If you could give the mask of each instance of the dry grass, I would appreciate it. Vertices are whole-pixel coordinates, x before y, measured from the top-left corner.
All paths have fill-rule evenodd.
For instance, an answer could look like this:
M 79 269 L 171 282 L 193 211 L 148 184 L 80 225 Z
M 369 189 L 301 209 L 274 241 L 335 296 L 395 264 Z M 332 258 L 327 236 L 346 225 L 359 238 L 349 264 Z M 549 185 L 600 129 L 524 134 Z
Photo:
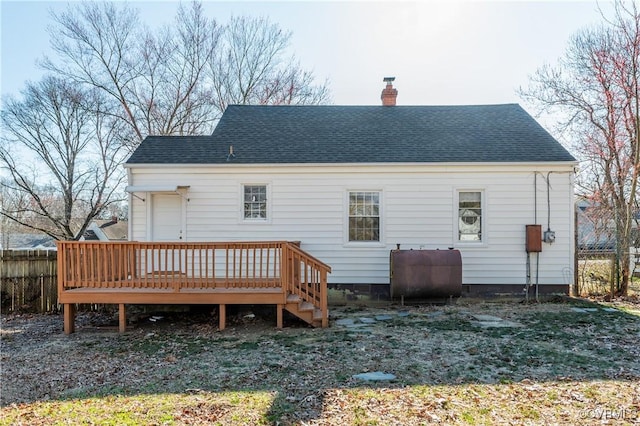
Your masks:
M 214 318 L 208 313 L 166 315 L 156 323 L 144 318 L 123 336 L 115 332 L 109 317 L 89 313 L 80 315 L 78 333 L 67 337 L 61 333 L 62 318 L 56 315 L 2 316 L 2 363 L 1 424 L 156 424 L 179 425 L 208 424 L 410 425 L 415 424 L 629 424 L 640 421 L 640 305 L 629 303 L 600 305 L 579 301 L 537 304 L 469 302 L 463 299 L 452 305 L 372 308 L 347 307 L 332 309 L 332 320 L 389 314 L 392 318 L 367 327 L 310 329 L 288 317 L 285 330 L 275 330 L 273 312 L 254 311 L 254 319 L 239 311 L 225 332 L 216 331 Z M 474 318 L 475 313 L 499 316 L 520 326 L 483 328 Z M 395 381 L 363 383 L 352 376 L 369 370 L 394 373 Z M 574 311 L 579 305 L 596 311 Z M 396 315 L 401 310 L 408 310 L 409 316 Z M 614 312 L 602 309 L 614 305 Z

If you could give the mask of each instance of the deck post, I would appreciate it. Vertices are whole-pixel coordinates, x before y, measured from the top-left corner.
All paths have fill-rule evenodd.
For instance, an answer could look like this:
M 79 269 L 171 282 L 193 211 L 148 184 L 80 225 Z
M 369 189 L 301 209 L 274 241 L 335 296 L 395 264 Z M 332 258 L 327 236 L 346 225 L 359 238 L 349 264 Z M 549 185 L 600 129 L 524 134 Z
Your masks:
M 224 304 L 220 304 L 219 307 L 219 330 L 221 331 L 225 329 L 226 325 L 226 305 Z
M 121 303 L 119 305 L 119 332 L 123 334 L 126 330 L 126 323 L 127 325 L 126 316 L 126 311 L 125 304 Z
M 321 326 L 323 328 L 329 327 L 328 312 L 328 301 L 327 278 L 327 271 L 323 269 L 320 272 L 320 308 L 322 313 Z
M 282 329 L 283 327 L 283 313 L 284 305 L 282 304 L 278 304 L 277 307 L 277 323 L 276 327 L 279 329 Z
M 68 335 L 75 332 L 75 304 L 64 304 L 63 308 L 64 316 L 64 333 Z

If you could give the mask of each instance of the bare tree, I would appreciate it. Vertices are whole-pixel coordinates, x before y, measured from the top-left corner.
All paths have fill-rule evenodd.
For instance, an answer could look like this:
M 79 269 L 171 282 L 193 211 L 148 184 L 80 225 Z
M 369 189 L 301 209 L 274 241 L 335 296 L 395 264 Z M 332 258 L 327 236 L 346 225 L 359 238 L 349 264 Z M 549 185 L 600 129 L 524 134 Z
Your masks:
M 192 3 L 190 8 L 179 7 L 174 26 L 162 28 L 156 35 L 147 30 L 141 50 L 142 70 L 135 82 L 135 92 L 131 99 L 124 100 L 133 105 L 142 115 L 145 125 L 144 129 L 147 134 L 174 135 L 186 135 L 210 133 L 216 120 L 219 116 L 213 105 L 211 91 L 206 83 L 205 73 L 207 66 L 213 59 L 221 30 L 216 22 L 205 17 L 200 3 Z
M 19 203 L 3 204 L 0 215 L 16 223 L 47 234 L 56 239 L 77 239 L 81 237 L 92 219 L 111 204 L 117 201 L 118 190 L 125 176 L 120 165 L 126 153 L 121 140 L 121 122 L 108 115 L 105 110 L 106 105 L 99 91 L 85 91 L 71 82 L 50 76 L 35 84 L 29 83 L 22 93 L 22 99 L 9 98 L 5 101 L 1 117 L 4 131 L 0 141 L 0 165 L 8 174 L 10 178 L 1 182 L 6 191 L 16 194 Z
M 109 113 L 128 124 L 131 136 L 139 140 L 143 137 L 144 130 L 139 122 L 140 115 L 127 101 L 135 92 L 134 82 L 138 78 L 142 66 L 138 46 L 140 38 L 140 24 L 137 11 L 124 4 L 120 8 L 114 3 L 101 3 L 83 2 L 68 8 L 66 12 L 59 15 L 52 15 L 56 25 L 50 28 L 51 46 L 60 58 L 60 66 L 50 58 L 43 59 L 42 66 L 53 74 L 82 86 L 97 88 L 115 103 Z
M 215 61 L 211 64 L 210 75 L 218 107 L 221 112 L 230 104 L 320 104 L 329 102 L 328 84 L 313 85 L 314 77 L 310 71 L 305 71 L 294 57 L 287 57 L 286 53 L 290 43 L 291 33 L 285 31 L 265 18 L 233 17 L 224 29 L 221 45 L 221 54 L 215 57 Z
M 0 179 L 0 211 L 12 211 L 19 212 L 24 211 L 24 207 L 29 203 L 23 193 L 10 190 L 10 180 L 6 179 Z M 18 222 L 14 221 L 3 215 L 0 215 L 0 249 L 6 249 L 12 246 L 14 242 L 16 234 L 21 233 L 24 229 Z M 25 217 L 19 216 L 20 221 Z
M 291 35 L 265 19 L 233 18 L 225 28 L 205 16 L 201 2 L 180 5 L 173 25 L 152 31 L 143 27 L 136 11 L 125 4 L 83 2 L 72 6 L 66 12 L 54 16 L 55 25 L 50 29 L 52 45 L 59 58 L 45 58 L 43 66 L 54 73 L 77 83 L 102 90 L 113 104 L 111 113 L 127 124 L 128 139 L 134 147 L 148 135 L 182 135 L 209 134 L 227 105 L 231 103 L 273 104 L 286 103 L 324 103 L 328 101 L 327 84 L 315 86 L 312 72 L 303 70 L 294 57 L 285 57 Z
M 53 49 L 62 60 L 59 64 L 48 57 L 42 62 L 45 68 L 74 82 L 101 90 L 114 105 L 112 114 L 127 124 L 131 139 L 130 144 L 135 147 L 146 135 L 192 134 L 210 130 L 216 117 L 203 77 L 203 70 L 213 54 L 220 32 L 216 23 L 205 17 L 200 3 L 192 3 L 190 9 L 180 6 L 174 25 L 163 27 L 156 33 L 144 28 L 139 20 L 137 11 L 124 4 L 85 2 L 69 7 L 66 12 L 53 16 L 56 24 L 50 31 Z
M 582 161 L 579 185 L 585 195 L 600 209 L 608 210 L 615 227 L 618 266 L 620 281 L 614 293 L 626 295 L 630 276 L 629 259 L 629 249 L 632 243 L 632 224 L 638 212 L 638 184 L 640 153 L 640 96 L 640 14 L 635 3 L 628 4 L 617 0 L 613 19 L 608 19 L 600 26 L 579 31 L 571 40 L 567 51 L 556 66 L 543 66 L 531 78 L 530 88 L 521 91 L 522 97 L 531 101 L 543 111 L 555 114 L 561 118 L 562 128 L 574 142 L 574 148 Z

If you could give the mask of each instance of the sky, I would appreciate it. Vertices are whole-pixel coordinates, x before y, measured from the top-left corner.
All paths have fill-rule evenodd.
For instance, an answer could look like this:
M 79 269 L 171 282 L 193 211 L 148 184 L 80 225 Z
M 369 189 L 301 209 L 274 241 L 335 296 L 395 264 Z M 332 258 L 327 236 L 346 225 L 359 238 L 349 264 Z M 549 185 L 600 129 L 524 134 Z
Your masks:
M 571 36 L 578 30 L 601 21 L 597 3 L 592 1 L 431 1 L 408 2 L 390 1 L 287 1 L 283 2 L 213 1 L 204 0 L 207 15 L 223 23 L 234 15 L 266 16 L 286 30 L 292 31 L 291 49 L 305 69 L 312 70 L 318 81 L 328 80 L 334 105 L 379 105 L 384 76 L 394 76 L 398 105 L 433 105 L 523 103 L 515 91 L 527 85 L 529 76 L 545 63 L 554 64 L 563 53 Z M 0 1 L 1 45 L 0 91 L 2 95 L 18 95 L 27 80 L 37 81 L 43 74 L 35 62 L 49 52 L 48 28 L 51 24 L 50 11 L 63 11 L 69 3 L 62 1 Z M 173 1 L 138 1 L 129 2 L 140 11 L 141 19 L 151 28 L 172 22 L 179 3 Z M 611 4 L 601 1 L 600 5 L 606 12 Z

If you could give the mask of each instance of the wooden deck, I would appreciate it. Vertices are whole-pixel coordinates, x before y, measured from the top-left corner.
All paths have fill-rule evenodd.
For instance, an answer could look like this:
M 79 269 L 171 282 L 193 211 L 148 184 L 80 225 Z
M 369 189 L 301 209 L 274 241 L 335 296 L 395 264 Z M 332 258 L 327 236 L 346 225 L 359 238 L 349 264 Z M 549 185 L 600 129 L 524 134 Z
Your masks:
M 315 326 L 328 327 L 327 290 L 327 276 L 331 268 L 290 242 L 179 243 L 129 242 L 88 242 L 58 241 L 58 302 L 64 305 L 64 330 L 66 334 L 74 333 L 75 305 L 81 303 L 119 304 L 119 329 L 123 332 L 126 328 L 126 304 L 219 304 L 219 329 L 225 329 L 227 304 L 264 304 L 275 305 L 277 310 L 277 326 L 282 327 L 283 309 L 288 311 Z

